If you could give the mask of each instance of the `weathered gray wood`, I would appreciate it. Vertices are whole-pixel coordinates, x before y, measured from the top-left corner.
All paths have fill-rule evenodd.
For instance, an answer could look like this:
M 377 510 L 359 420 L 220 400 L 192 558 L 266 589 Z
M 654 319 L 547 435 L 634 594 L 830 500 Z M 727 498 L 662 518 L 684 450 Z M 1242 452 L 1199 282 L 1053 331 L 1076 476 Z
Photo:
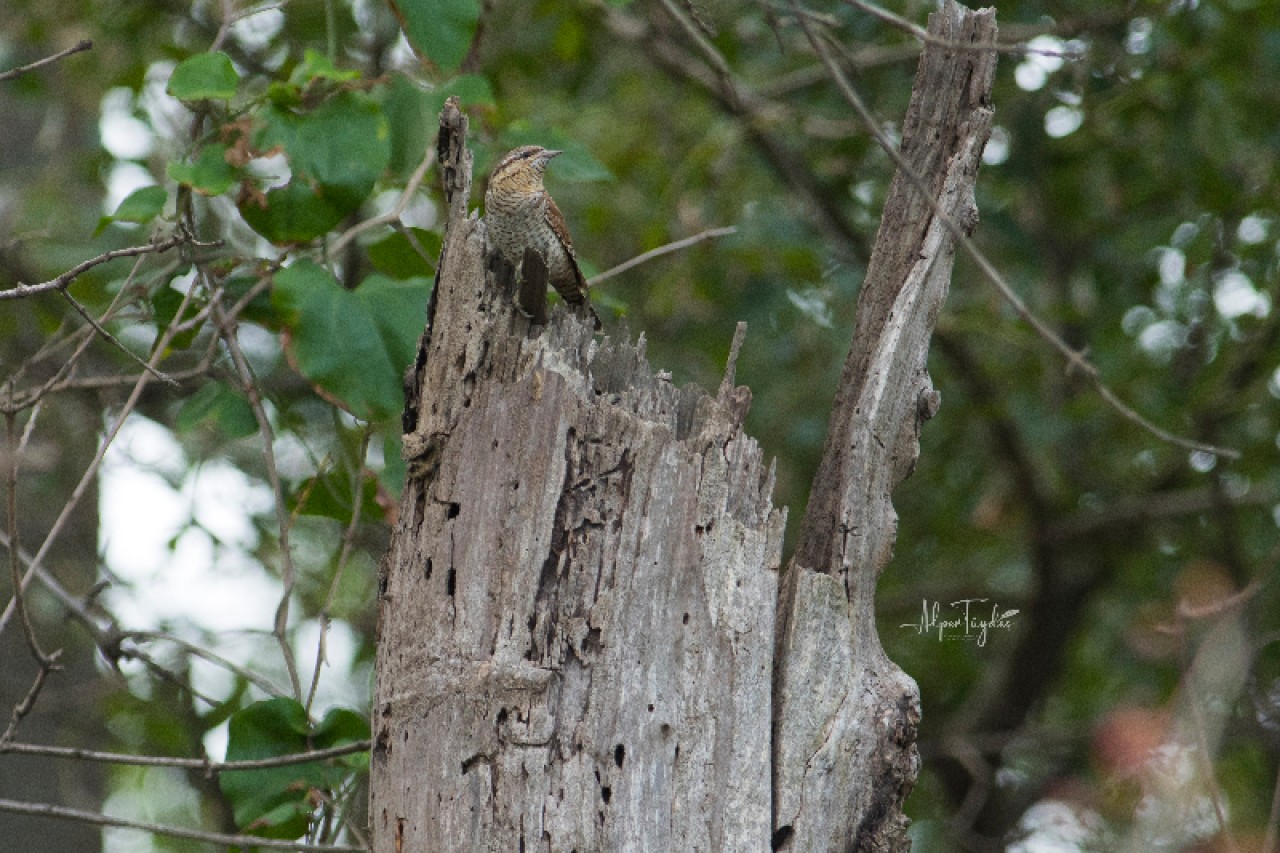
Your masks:
M 485 269 L 484 227 L 454 195 L 427 333 L 411 377 L 405 443 L 410 472 L 381 584 L 371 797 L 375 851 L 548 850 L 768 850 L 771 825 L 770 706 L 776 583 L 785 513 L 771 506 L 773 475 L 755 442 L 740 431 L 750 396 L 728 378 L 715 398 L 693 387 L 678 389 L 647 367 L 643 342 L 595 341 L 589 322 L 558 308 L 539 335 L 513 304 L 514 292 Z M 463 191 L 465 120 L 451 103 L 441 118 L 446 175 Z
M 451 211 L 428 323 L 408 385 L 404 445 L 410 465 L 399 522 L 381 576 L 370 817 L 375 851 L 530 850 L 624 851 L 907 850 L 902 803 L 919 770 L 914 740 L 920 709 L 916 686 L 885 657 L 874 629 L 874 586 L 892 551 L 897 525 L 889 494 L 916 463 L 918 430 L 939 404 L 924 367 L 928 341 L 949 284 L 953 237 L 901 174 L 894 181 L 859 305 L 854 340 L 838 390 L 828 440 L 794 559 L 778 584 L 784 512 L 771 507 L 773 477 L 755 442 L 741 432 L 751 393 L 732 382 L 740 329 L 724 382 L 714 398 L 693 387 L 677 389 L 646 365 L 643 341 L 595 340 L 588 321 L 557 308 L 544 328 L 532 288 L 518 297 L 510 277 L 486 268 L 484 224 L 466 212 L 471 180 L 465 119 L 452 101 L 443 112 L 439 154 Z M 977 218 L 972 196 L 979 156 L 988 136 L 994 53 L 930 46 L 923 56 L 903 134 L 903 153 L 951 218 L 971 229 Z M 948 1 L 929 27 L 936 37 L 969 44 L 995 43 L 994 14 L 969 12 Z
M 780 604 L 775 705 L 775 824 L 780 850 L 909 850 L 901 807 L 917 776 L 919 759 L 914 746 L 920 699 L 914 682 L 885 656 L 874 628 L 874 585 L 891 556 L 898 523 L 890 493 L 916 465 L 919 429 L 936 412 L 939 400 L 926 371 L 928 343 L 948 288 L 954 254 L 953 236 L 901 171 L 893 181 L 866 279 L 860 292 L 853 340 L 837 393 L 823 459 L 815 479 L 795 555 L 784 574 Z M 977 222 L 973 191 L 981 153 L 991 130 L 990 92 L 996 57 L 991 50 L 958 50 L 930 44 L 922 55 L 902 136 L 903 157 L 951 219 L 971 231 Z M 951 43 L 992 46 L 996 37 L 994 9 L 973 12 L 948 1 L 930 19 L 930 33 Z

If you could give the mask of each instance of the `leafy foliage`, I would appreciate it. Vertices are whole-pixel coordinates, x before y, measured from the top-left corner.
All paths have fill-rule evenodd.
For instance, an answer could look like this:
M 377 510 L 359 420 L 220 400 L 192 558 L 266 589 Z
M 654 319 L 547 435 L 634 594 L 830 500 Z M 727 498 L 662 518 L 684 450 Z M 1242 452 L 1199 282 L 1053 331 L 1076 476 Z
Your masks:
M 347 766 L 329 766 L 321 762 L 225 772 L 220 779 L 222 790 L 233 806 L 236 822 L 248 832 L 270 838 L 295 838 L 304 834 L 319 802 L 333 796 L 353 770 Z M 280 698 L 256 703 L 234 714 L 230 720 L 227 756 L 231 762 L 279 757 L 356 742 L 366 737 L 369 730 L 368 720 L 347 709 L 332 709 L 319 724 L 312 726 L 302 705 L 290 699 Z

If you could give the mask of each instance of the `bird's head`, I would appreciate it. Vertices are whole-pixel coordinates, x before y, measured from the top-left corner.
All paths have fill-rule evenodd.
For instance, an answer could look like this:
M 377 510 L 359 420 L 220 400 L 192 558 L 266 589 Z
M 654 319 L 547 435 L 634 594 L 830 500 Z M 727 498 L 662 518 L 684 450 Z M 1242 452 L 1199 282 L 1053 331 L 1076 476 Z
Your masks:
M 507 191 L 520 192 L 538 192 L 543 190 L 543 176 L 550 160 L 564 152 L 557 150 L 546 149 L 539 146 L 530 145 L 515 148 L 499 161 L 490 178 L 490 187 L 497 186 Z

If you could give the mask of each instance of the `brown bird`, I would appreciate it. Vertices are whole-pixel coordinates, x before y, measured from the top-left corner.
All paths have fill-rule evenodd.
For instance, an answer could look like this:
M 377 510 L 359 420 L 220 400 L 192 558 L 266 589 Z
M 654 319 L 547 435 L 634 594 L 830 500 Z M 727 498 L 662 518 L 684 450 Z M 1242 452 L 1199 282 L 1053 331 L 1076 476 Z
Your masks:
M 491 175 L 485 197 L 487 231 L 491 242 L 514 268 L 519 269 L 526 249 L 534 248 L 547 265 L 549 282 L 567 304 L 585 307 L 595 316 L 588 303 L 588 286 L 580 270 L 563 215 L 544 187 L 543 176 L 550 160 L 563 152 L 536 146 L 522 146 L 511 151 L 498 163 Z

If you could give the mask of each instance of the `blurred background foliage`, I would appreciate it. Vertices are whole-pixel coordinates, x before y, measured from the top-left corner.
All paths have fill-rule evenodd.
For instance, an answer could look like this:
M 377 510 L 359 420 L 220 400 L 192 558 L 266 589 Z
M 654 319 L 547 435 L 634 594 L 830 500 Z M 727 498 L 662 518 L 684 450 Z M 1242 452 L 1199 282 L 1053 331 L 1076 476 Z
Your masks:
M 341 639 L 310 717 L 368 703 L 376 572 L 401 479 L 394 385 L 415 344 L 444 218 L 434 170 L 406 205 L 401 231 L 382 225 L 345 242 L 337 235 L 392 207 L 432 142 L 439 105 L 456 91 L 470 114 L 479 205 L 486 170 L 510 147 L 532 141 L 567 150 L 548 175 L 589 277 L 642 252 L 720 225 L 739 229 L 606 280 L 594 293 L 609 329 L 645 333 L 653 366 L 709 388 L 718 384 L 736 320 L 750 325 L 737 376 L 755 394 L 748 429 L 778 461 L 777 501 L 801 518 L 891 169 L 812 55 L 787 3 L 399 0 L 400 17 L 378 0 L 247 2 L 13 0 L 0 7 L 0 69 L 22 65 L 91 37 L 94 49 L 0 84 L 0 285 L 46 281 L 89 257 L 186 226 L 222 247 L 171 253 L 95 266 L 69 292 L 99 316 L 124 287 L 123 308 L 107 327 L 145 358 L 181 305 L 240 298 L 240 337 L 274 430 L 297 584 L 289 637 L 308 680 L 322 623 Z M 1118 395 L 1169 431 L 1238 450 L 1238 460 L 1185 451 L 1123 420 L 1020 321 L 967 259 L 959 259 L 929 364 L 943 407 L 923 432 L 918 470 L 898 491 L 899 543 L 880 587 L 880 633 L 890 656 L 921 684 L 921 781 L 908 803 L 917 849 L 1263 849 L 1280 761 L 1280 536 L 1280 319 L 1274 307 L 1280 275 L 1280 4 L 1258 0 L 1009 1 L 998 4 L 1002 41 L 1037 48 L 1001 56 L 994 98 L 997 124 L 979 181 L 978 243 L 1038 315 L 1089 356 Z M 134 439 L 111 476 L 137 468 L 162 479 L 177 510 L 156 575 L 129 574 L 129 538 L 108 519 L 156 513 L 138 493 L 103 485 L 78 505 L 44 563 L 76 597 L 111 581 L 90 607 L 101 625 L 166 632 L 165 642 L 136 637 L 111 661 L 40 586 L 30 596 L 41 635 L 67 651 L 20 736 L 26 740 L 155 754 L 222 754 L 229 715 L 273 694 L 241 673 L 208 666 L 179 641 L 204 646 L 281 686 L 288 676 L 268 630 L 280 588 L 280 534 L 247 383 L 208 322 L 170 341 L 161 368 L 183 379 L 176 389 L 152 382 L 130 416 Z M 136 376 L 137 364 L 96 340 L 62 392 L 46 396 L 19 467 L 21 541 L 42 542 L 123 402 L 129 385 L 92 377 Z M 2 794 L 233 832 L 242 803 L 197 772 L 157 774 L 3 755 Z M 894 137 L 909 96 L 919 43 L 849 1 L 804 5 L 840 46 L 856 87 Z M 59 364 L 30 356 L 81 321 L 56 293 L 0 303 L 0 362 L 8 395 L 38 386 Z M 190 843 L 2 815 L 0 833 L 26 849 L 193 849 Z M 979 641 L 917 630 L 922 609 L 968 599 L 983 611 L 1018 611 Z M 180 564 L 212 569 L 179 583 L 229 585 L 224 596 L 199 588 L 205 607 L 157 608 L 157 583 Z M 12 624 L 1 638 L 0 696 L 8 707 L 27 691 L 33 666 Z M 217 472 L 240 525 L 202 507 Z M 921 25 L 932 3 L 892 0 L 884 6 Z

